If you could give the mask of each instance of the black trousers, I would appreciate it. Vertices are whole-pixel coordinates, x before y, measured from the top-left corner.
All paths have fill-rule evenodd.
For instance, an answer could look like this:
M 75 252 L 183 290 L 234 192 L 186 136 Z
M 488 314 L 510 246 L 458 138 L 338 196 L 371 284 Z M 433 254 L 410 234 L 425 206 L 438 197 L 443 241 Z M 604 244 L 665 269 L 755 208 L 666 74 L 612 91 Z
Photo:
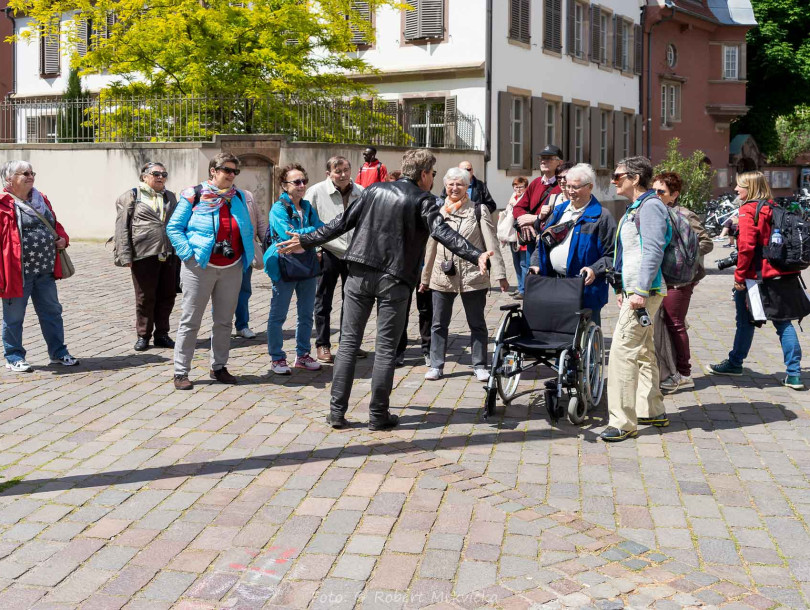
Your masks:
M 419 292 L 417 286 L 416 293 L 416 304 L 418 312 L 418 320 L 421 343 L 422 355 L 429 355 L 431 346 L 431 331 L 433 315 L 433 306 L 432 291 Z M 407 319 L 406 324 L 399 342 L 397 350 L 397 356 L 401 355 L 406 351 L 408 342 L 407 327 Z M 413 293 L 411 293 L 408 300 L 407 311 L 410 316 Z
M 323 248 L 321 260 L 322 275 L 318 279 L 314 312 L 316 331 L 316 347 L 331 346 L 331 320 L 332 304 L 337 281 L 341 279 L 342 296 L 345 289 L 348 272 L 347 263 Z M 341 309 L 341 323 L 343 314 Z
M 369 422 L 378 422 L 384 420 L 388 414 L 395 368 L 396 348 L 407 320 L 407 305 L 410 293 L 409 286 L 394 276 L 367 266 L 350 262 L 348 276 L 345 286 L 340 348 L 335 359 L 330 407 L 332 415 L 343 416 L 347 411 L 355 373 L 356 355 L 363 338 L 366 325 L 373 308 L 377 304 L 376 344 L 371 384 L 371 397 L 369 407 Z
M 156 255 L 132 262 L 131 271 L 135 293 L 136 309 L 136 331 L 138 336 L 148 339 L 153 335 L 162 336 L 169 334 L 169 319 L 175 303 L 176 295 L 176 275 L 180 260 L 174 255 L 170 255 L 165 262 L 161 262 Z

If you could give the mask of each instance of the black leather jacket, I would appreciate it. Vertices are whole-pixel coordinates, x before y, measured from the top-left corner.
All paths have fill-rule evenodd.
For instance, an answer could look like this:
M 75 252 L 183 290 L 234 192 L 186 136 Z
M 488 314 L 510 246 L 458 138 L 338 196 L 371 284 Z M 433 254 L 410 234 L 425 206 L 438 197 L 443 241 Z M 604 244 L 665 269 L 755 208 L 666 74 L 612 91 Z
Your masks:
M 497 205 L 491 195 L 485 182 L 473 177 L 473 182 L 471 183 L 472 191 L 470 198 L 473 202 L 482 204 L 486 206 L 490 213 L 496 212 Z M 443 189 L 441 196 L 442 200 L 446 198 L 446 189 Z
M 432 237 L 463 259 L 476 265 L 482 252 L 475 247 L 446 224 L 434 195 L 421 189 L 414 181 L 403 177 L 395 182 L 376 183 L 365 189 L 361 197 L 348 207 L 346 211 L 322 227 L 311 233 L 300 235 L 300 243 L 305 249 L 320 245 L 354 228 L 352 239 L 343 259 L 350 262 L 357 262 L 388 273 L 401 279 L 412 287 L 417 286 L 428 238 Z

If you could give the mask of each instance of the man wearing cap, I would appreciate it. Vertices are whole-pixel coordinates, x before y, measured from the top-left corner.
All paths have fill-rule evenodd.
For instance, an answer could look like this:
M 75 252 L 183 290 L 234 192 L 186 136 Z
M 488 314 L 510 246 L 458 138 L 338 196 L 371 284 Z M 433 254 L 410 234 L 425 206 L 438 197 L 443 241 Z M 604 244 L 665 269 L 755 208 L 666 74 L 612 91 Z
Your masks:
M 562 162 L 562 153 L 559 147 L 552 145 L 547 145 L 540 153 L 540 162 L 541 176 L 533 180 L 513 209 L 513 214 L 518 223 L 522 240 L 527 244 L 526 255 L 528 261 L 536 248 L 537 229 L 535 225 L 536 220 L 541 222 L 549 216 L 553 208 L 551 204 L 554 196 L 562 192 L 556 177 L 556 170 Z

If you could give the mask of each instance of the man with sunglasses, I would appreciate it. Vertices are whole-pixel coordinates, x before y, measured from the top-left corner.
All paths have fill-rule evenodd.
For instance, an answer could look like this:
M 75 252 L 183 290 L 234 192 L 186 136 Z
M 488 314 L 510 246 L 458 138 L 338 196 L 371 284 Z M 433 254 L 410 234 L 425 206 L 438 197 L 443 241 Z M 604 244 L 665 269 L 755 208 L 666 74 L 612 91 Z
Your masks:
M 316 231 L 302 235 L 297 234 L 277 245 L 281 253 L 300 251 L 326 243 L 352 229 L 354 233 L 345 255 L 349 274 L 345 285 L 341 343 L 335 362 L 329 414 L 325 420 L 335 429 L 350 425 L 345 418 L 354 378 L 356 354 L 363 338 L 366 324 L 373 308 L 377 305 L 376 347 L 369 408 L 369 430 L 388 430 L 398 425 L 398 417 L 389 413 L 390 394 L 392 389 L 397 345 L 407 320 L 407 307 L 409 296 L 419 280 L 427 240 L 431 236 L 461 258 L 478 265 L 481 274 L 487 274 L 488 262 L 493 252 L 481 252 L 445 223 L 435 197 L 430 192 L 434 182 L 436 157 L 427 150 L 414 148 L 403 155 L 402 178 L 394 182 L 376 183 L 365 190 L 360 198 L 343 213 Z

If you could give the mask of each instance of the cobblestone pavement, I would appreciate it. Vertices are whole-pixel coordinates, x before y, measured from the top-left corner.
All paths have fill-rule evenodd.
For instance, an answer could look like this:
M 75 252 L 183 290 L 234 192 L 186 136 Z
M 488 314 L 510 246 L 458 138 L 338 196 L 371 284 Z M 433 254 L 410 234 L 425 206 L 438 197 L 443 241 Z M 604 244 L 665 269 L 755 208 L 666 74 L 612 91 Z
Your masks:
M 457 305 L 445 379 L 426 383 L 418 347 L 411 347 L 409 365 L 397 371 L 392 409 L 402 417 L 403 426 L 390 433 L 370 433 L 366 428 L 371 358 L 360 362 L 349 417 L 360 424 L 343 432 L 324 425 L 331 369 L 272 378 L 262 332 L 257 340 L 234 339 L 229 367 L 243 382 L 230 388 L 207 380 L 207 351 L 201 338 L 192 375 L 196 390 L 176 393 L 171 386 L 171 352 L 158 349 L 133 353 L 133 296 L 128 271 L 112 267 L 110 252 L 96 244 L 76 244 L 70 249 L 80 274 L 59 284 L 69 347 L 83 362 L 77 370 L 50 367 L 31 306 L 26 329 L 28 360 L 38 368 L 29 375 L 0 374 L 0 608 L 333 608 L 504 607 L 677 608 L 695 606 L 739 608 L 808 607 L 810 580 L 808 395 L 780 388 L 781 350 L 771 327 L 758 331 L 745 377 L 733 380 L 703 376 L 699 367 L 726 357 L 734 329 L 729 274 L 712 273 L 698 288 L 690 313 L 696 388 L 666 398 L 672 424 L 668 429 L 644 428 L 637 439 L 609 446 L 596 439 L 606 417 L 600 410 L 581 427 L 548 424 L 539 390 L 544 373 L 521 381 L 522 396 L 492 421 L 481 421 L 482 387 L 469 373 L 464 317 Z M 253 328 L 261 331 L 269 309 L 269 280 L 257 274 L 252 302 Z M 487 312 L 492 330 L 508 297 L 492 294 Z M 608 335 L 617 309 L 610 303 L 603 315 Z M 364 346 L 373 351 L 374 321 L 370 321 Z M 416 333 L 415 311 L 409 329 Z

